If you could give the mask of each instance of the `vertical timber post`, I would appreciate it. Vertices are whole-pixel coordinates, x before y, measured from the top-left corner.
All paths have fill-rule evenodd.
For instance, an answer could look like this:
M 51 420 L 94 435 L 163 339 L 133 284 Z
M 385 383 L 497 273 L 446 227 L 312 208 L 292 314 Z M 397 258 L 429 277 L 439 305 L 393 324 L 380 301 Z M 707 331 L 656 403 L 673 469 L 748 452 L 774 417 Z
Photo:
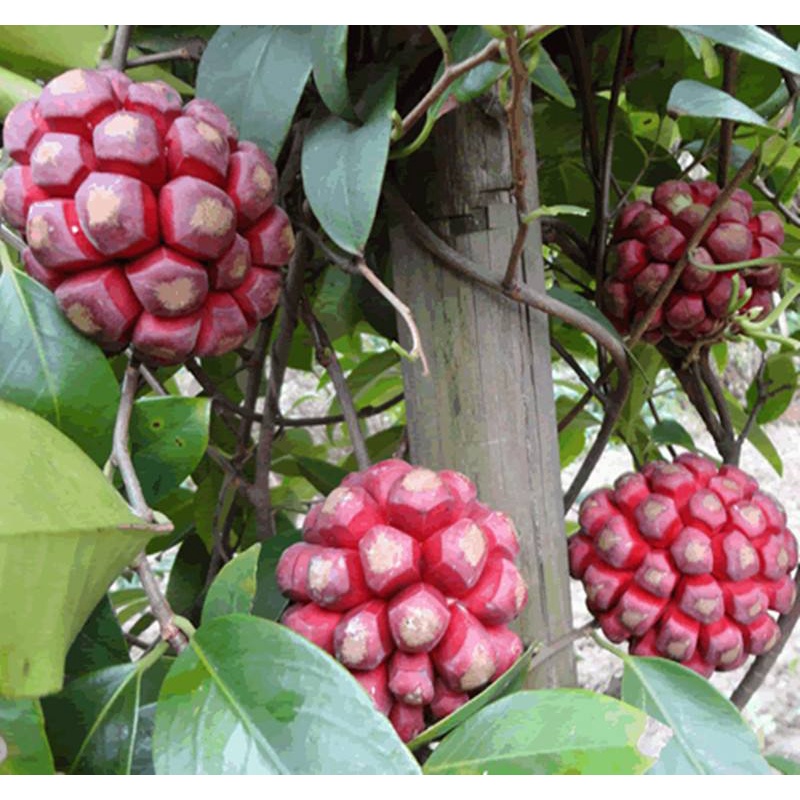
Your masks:
M 394 287 L 399 297 L 410 306 L 420 330 L 432 374 L 425 378 L 418 362 L 404 364 L 410 455 L 414 462 L 435 469 L 454 468 L 476 481 L 481 501 L 510 515 L 519 530 L 522 550 L 519 562 L 531 596 L 517 628 L 526 642 L 551 641 L 571 629 L 571 614 L 562 495 L 547 316 L 469 283 L 439 266 L 431 255 L 412 241 L 398 223 L 389 230 Z M 498 279 L 504 274 L 517 226 L 517 214 L 509 191 L 512 184 L 509 146 L 504 122 L 472 103 L 454 111 L 438 122 L 427 146 L 403 165 L 400 188 L 423 219 L 445 240 Z M 572 649 L 565 649 L 528 677 L 528 687 L 576 684 Z M 539 224 L 531 225 L 519 279 L 537 289 L 545 288 Z M 527 147 L 528 208 L 538 207 L 534 136 L 528 113 L 524 140 Z

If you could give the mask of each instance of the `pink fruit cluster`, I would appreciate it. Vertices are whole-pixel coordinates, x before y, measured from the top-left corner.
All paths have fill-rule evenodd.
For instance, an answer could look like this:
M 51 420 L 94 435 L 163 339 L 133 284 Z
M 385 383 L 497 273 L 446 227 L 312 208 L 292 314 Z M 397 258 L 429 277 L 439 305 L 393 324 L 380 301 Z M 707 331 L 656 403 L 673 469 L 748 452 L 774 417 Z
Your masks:
M 38 99 L 25 101 L 10 111 L 3 128 L 3 149 L 16 162 L 0 178 L 0 218 L 24 233 L 28 248 L 22 256 L 28 273 L 53 291 L 62 310 L 77 329 L 113 353 L 131 343 L 142 359 L 157 364 L 177 364 L 191 356 L 216 356 L 238 347 L 276 306 L 282 279 L 277 267 L 287 264 L 294 247 L 293 231 L 285 212 L 275 204 L 278 173 L 270 160 L 253 142 L 238 141 L 236 128 L 215 104 L 198 98 L 183 106 L 180 95 L 164 82 L 134 83 L 121 72 L 73 69 L 48 82 Z
M 612 642 L 630 641 L 632 654 L 670 658 L 708 677 L 714 670 L 732 670 L 741 665 L 750 654 L 759 655 L 773 648 L 781 632 L 768 610 L 786 614 L 795 602 L 795 584 L 790 574 L 798 562 L 797 540 L 787 527 L 786 515 L 778 501 L 761 491 L 754 479 L 733 465 L 718 466 L 706 459 L 687 452 L 672 462 L 651 462 L 639 472 L 621 475 L 612 488 L 597 489 L 584 500 L 579 511 L 580 532 L 569 540 L 570 571 L 585 587 L 588 607 Z
M 527 600 L 527 587 L 513 562 L 520 549 L 512 520 L 477 501 L 475 485 L 464 475 L 448 470 L 436 472 L 393 459 L 349 475 L 325 500 L 312 508 L 304 524 L 303 541 L 287 548 L 277 567 L 278 586 L 294 602 L 283 615 L 283 623 L 328 652 L 350 670 L 370 695 L 376 708 L 388 716 L 403 741 L 409 741 L 426 727 L 426 711 L 429 720 L 447 716 L 467 701 L 472 693 L 502 675 L 524 651 L 521 639 L 506 626 L 521 612 Z
M 665 337 L 681 347 L 688 347 L 698 341 L 711 341 L 722 334 L 729 325 L 731 306 L 742 300 L 748 289 L 751 293 L 743 309 L 760 309 L 755 319 L 764 318 L 773 309 L 772 292 L 778 288 L 781 268 L 777 262 L 739 272 L 738 296 L 734 297 L 734 271 L 715 272 L 703 269 L 702 265 L 720 265 L 777 255 L 784 240 L 783 224 L 779 216 L 771 210 L 753 214 L 753 200 L 745 190 L 737 189 L 712 222 L 692 256 L 694 262 L 687 265 L 662 307 L 658 309 L 643 338 L 655 344 Z M 638 200 L 623 208 L 617 223 L 611 257 L 611 274 L 604 286 L 602 301 L 604 309 L 620 332 L 628 334 L 643 315 L 685 251 L 686 245 L 721 191 L 716 184 L 703 180 L 690 182 L 670 180 L 654 188 L 652 203 Z

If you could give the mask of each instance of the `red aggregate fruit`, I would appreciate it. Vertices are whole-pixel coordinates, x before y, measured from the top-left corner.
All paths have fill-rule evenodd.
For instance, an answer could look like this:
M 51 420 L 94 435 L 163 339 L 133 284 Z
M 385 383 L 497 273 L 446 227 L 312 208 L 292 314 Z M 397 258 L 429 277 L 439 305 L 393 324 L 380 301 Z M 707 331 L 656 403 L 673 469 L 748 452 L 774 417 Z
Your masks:
M 715 670 L 736 669 L 751 655 L 766 653 L 778 640 L 781 632 L 768 610 L 787 613 L 795 602 L 795 585 L 791 575 L 797 566 L 797 540 L 787 526 L 786 515 L 778 501 L 760 491 L 757 482 L 741 469 L 727 465 L 718 468 L 709 460 L 689 453 L 679 456 L 673 463 L 651 462 L 639 472 L 620 476 L 613 489 L 597 489 L 584 500 L 579 511 L 580 531 L 569 540 L 570 574 L 584 583 L 589 611 L 597 618 L 606 636 L 613 642 L 629 641 L 632 654 L 668 657 L 708 677 Z
M 118 70 L 73 69 L 49 81 L 38 99 L 21 102 L 5 118 L 2 140 L 12 163 L 0 177 L 0 219 L 20 232 L 28 247 L 23 264 L 30 275 L 51 290 L 67 285 L 57 296 L 63 310 L 79 330 L 112 354 L 132 344 L 137 356 L 153 365 L 178 364 L 192 356 L 214 357 L 239 347 L 277 307 L 282 281 L 280 268 L 288 264 L 295 246 L 290 219 L 276 203 L 279 176 L 272 161 L 253 142 L 239 142 L 235 127 L 212 101 L 196 98 L 184 106 L 177 91 L 161 81 L 137 83 Z M 99 271 L 104 277 L 73 281 L 69 276 Z
M 382 713 L 387 715 L 402 739 L 407 742 L 432 722 L 453 712 L 477 692 L 509 670 L 524 652 L 523 641 L 507 626 L 522 612 L 527 600 L 527 587 L 513 560 L 520 551 L 516 531 L 509 517 L 478 502 L 476 488 L 467 476 L 452 470 L 432 471 L 391 458 L 348 476 L 322 501 L 312 506 L 303 524 L 303 541 L 290 546 L 281 556 L 275 573 L 280 590 L 295 603 L 285 611 L 283 622 L 325 650 L 352 671 Z
M 752 199 L 747 192 L 737 189 L 708 225 L 697 247 L 693 249 L 675 285 L 657 310 L 644 335 L 644 340 L 656 343 L 664 338 L 681 348 L 689 348 L 697 341 L 710 342 L 718 340 L 729 330 L 735 330 L 735 314 L 743 313 L 757 320 L 766 317 L 773 308 L 773 292 L 779 288 L 781 268 L 779 263 L 734 270 L 716 271 L 721 265 L 778 255 L 784 239 L 783 222 L 773 211 L 754 212 Z M 610 251 L 609 274 L 603 286 L 601 301 L 603 309 L 620 332 L 627 335 L 643 316 L 661 287 L 670 277 L 683 255 L 688 241 L 704 221 L 721 189 L 709 181 L 688 182 L 669 180 L 653 188 L 652 203 L 640 199 L 623 208 L 618 218 Z M 733 278 L 739 276 L 737 296 Z

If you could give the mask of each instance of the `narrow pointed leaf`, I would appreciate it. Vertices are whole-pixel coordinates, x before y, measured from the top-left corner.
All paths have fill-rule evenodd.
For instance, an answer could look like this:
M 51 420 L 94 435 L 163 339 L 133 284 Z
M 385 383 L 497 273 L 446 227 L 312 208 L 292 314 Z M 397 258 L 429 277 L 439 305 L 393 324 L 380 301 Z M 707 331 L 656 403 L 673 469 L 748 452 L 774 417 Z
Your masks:
M 625 658 L 622 691 L 622 699 L 672 728 L 673 736 L 662 752 L 658 763 L 650 770 L 651 774 L 769 774 L 769 767 L 760 752 L 755 734 L 745 723 L 738 710 L 705 679 L 675 662 L 657 658 Z
M 652 765 L 668 736 L 668 731 L 641 711 L 615 699 L 583 690 L 542 690 L 515 693 L 485 708 L 444 739 L 425 763 L 424 772 L 428 774 L 641 774 Z
M 353 124 L 336 117 L 330 117 L 317 124 L 307 135 L 303 144 L 302 163 L 303 182 L 312 210 L 330 238 L 343 249 L 354 254 L 363 251 L 370 233 L 375 216 L 388 154 L 391 129 L 391 112 L 394 105 L 396 74 L 390 71 L 372 88 L 373 102 L 364 117 L 364 125 Z
M 261 545 L 255 544 L 228 562 L 219 573 L 210 587 L 203 606 L 202 622 L 206 623 L 212 619 L 234 613 L 243 613 L 247 614 L 251 612 L 256 591 L 256 576 L 259 560 Z
M 3 260 L 3 272 L 0 278 L 0 398 L 24 407 L 44 417 L 83 448 L 97 464 L 102 465 L 108 459 L 119 391 L 117 381 L 102 351 L 75 330 L 63 316 L 52 293 L 31 278 L 11 266 L 4 245 L 0 244 L 0 256 Z
M 200 63 L 197 82 L 197 94 L 218 104 L 238 127 L 242 139 L 255 141 L 274 161 L 278 157 L 312 67 L 311 43 L 313 34 L 310 26 L 275 26 L 221 26 L 209 42 Z
M 367 694 L 342 666 L 309 642 L 283 626 L 255 617 L 233 615 L 212 620 L 198 629 L 188 648 L 178 657 L 165 680 L 159 698 L 153 743 L 154 759 L 157 774 L 416 774 L 419 768 L 386 719 L 375 710 Z
M 769 123 L 749 107 L 726 92 L 693 80 L 681 80 L 673 86 L 668 101 L 668 110 L 673 114 L 715 119 L 721 118 L 768 128 Z
M 561 75 L 551 57 L 544 47 L 540 47 L 538 62 L 530 77 L 531 82 L 561 103 L 569 108 L 575 108 L 575 100 L 567 84 Z
M 346 73 L 347 59 L 347 46 L 348 26 L 344 25 L 314 26 L 312 41 L 313 71 L 314 82 L 327 108 L 333 113 L 348 120 L 355 121 L 355 113 L 350 99 Z

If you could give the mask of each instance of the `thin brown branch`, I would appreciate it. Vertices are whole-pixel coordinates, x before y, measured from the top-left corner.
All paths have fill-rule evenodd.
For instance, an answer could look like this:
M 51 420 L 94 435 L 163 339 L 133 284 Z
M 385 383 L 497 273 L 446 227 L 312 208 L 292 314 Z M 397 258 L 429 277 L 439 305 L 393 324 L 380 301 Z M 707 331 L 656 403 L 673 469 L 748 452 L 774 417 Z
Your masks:
M 312 417 L 293 418 L 291 417 L 279 417 L 277 421 L 281 427 L 303 427 L 324 426 L 332 424 L 343 423 L 345 419 L 343 414 Z M 371 417 L 383 413 L 404 400 L 404 394 L 401 393 L 376 406 L 368 405 L 363 407 L 356 412 L 359 419 Z
M 129 448 L 129 427 L 139 379 L 139 366 L 135 360 L 131 359 L 125 371 L 118 410 L 114 427 L 112 457 L 121 475 L 128 500 L 135 514 L 148 523 L 155 523 L 155 517 L 146 500 L 132 461 Z M 174 615 L 149 564 L 146 554 L 143 552 L 138 555 L 133 564 L 149 602 L 153 614 L 159 624 L 162 638 L 170 643 L 177 652 L 181 652 L 188 644 L 187 638 L 175 625 L 173 621 Z
M 166 390 L 156 378 L 148 367 L 144 365 L 139 365 L 140 373 L 142 377 L 151 389 L 159 396 L 166 396 L 169 394 Z
M 581 106 L 583 131 L 584 159 L 587 164 L 589 173 L 596 187 L 599 181 L 600 165 L 600 150 L 594 98 L 591 82 L 591 71 L 589 58 L 581 26 L 569 26 L 567 39 Z
M 127 57 L 134 26 L 129 26 L 119 25 L 116 30 L 110 63 L 111 67 L 118 70 L 123 71 L 127 68 Z
M 369 267 L 361 256 L 354 261 L 357 271 L 361 275 L 389 302 L 405 322 L 411 335 L 412 345 L 408 355 L 413 360 L 420 359 L 423 375 L 429 375 L 429 367 L 422 343 L 421 336 L 415 320 L 409 307 L 398 298 Z
M 603 405 L 605 405 L 605 396 L 600 390 L 595 383 L 566 348 L 556 339 L 552 337 L 551 345 L 556 351 L 562 359 L 566 362 L 592 395 Z
M 512 291 L 505 290 L 501 281 L 485 275 L 479 266 L 444 242 L 421 220 L 407 204 L 400 192 L 388 181 L 384 186 L 384 194 L 391 207 L 402 221 L 411 237 L 439 260 L 444 267 L 464 278 L 485 288 L 502 294 L 508 298 L 563 320 L 588 334 L 608 351 L 619 374 L 617 386 L 606 400 L 606 414 L 595 442 L 565 495 L 565 508 L 571 506 L 597 463 L 619 417 L 630 387 L 630 373 L 625 349 L 619 338 L 600 323 L 568 305 L 557 300 L 524 284 L 519 285 Z
M 188 41 L 183 45 L 168 51 L 146 54 L 138 56 L 129 60 L 127 64 L 128 69 L 177 60 L 199 61 L 205 48 L 205 42 L 201 39 L 193 39 Z
M 711 396 L 716 409 L 722 435 L 717 446 L 724 463 L 738 465 L 739 450 L 736 446 L 736 436 L 727 402 L 726 402 L 720 382 L 710 363 L 709 348 L 702 348 L 699 355 L 699 368 L 701 377 Z
M 359 470 L 366 470 L 371 464 L 363 432 L 359 424 L 359 418 L 354 405 L 353 397 L 329 336 L 313 312 L 306 298 L 301 298 L 300 314 L 314 341 L 317 361 L 325 368 L 331 379 L 344 416 L 350 437 L 356 462 Z
M 656 425 L 661 425 L 661 419 L 656 406 L 651 395 L 647 400 L 647 404 L 650 410 Z M 667 449 L 670 455 L 674 460 L 677 456 L 677 452 L 672 444 L 667 444 Z
M 735 123 L 730 119 L 721 119 L 718 158 L 717 183 L 721 187 L 725 187 L 727 180 L 727 175 L 730 163 Z M 738 67 L 738 51 L 722 45 L 723 65 L 723 79 L 722 90 L 730 95 L 735 97 Z
M 257 524 L 257 538 L 264 542 L 275 534 L 269 480 L 276 421 L 279 416 L 280 395 L 287 366 L 293 334 L 297 325 L 299 304 L 302 293 L 309 254 L 308 239 L 302 231 L 297 236 L 296 248 L 288 269 L 280 301 L 281 317 L 277 337 L 272 349 L 266 402 L 261 422 L 256 457 L 255 482 L 249 496 L 255 508 Z
M 739 709 L 743 709 L 762 684 L 790 639 L 792 632 L 800 619 L 800 602 L 796 599 L 790 611 L 779 618 L 778 623 L 781 634 L 779 640 L 773 648 L 766 653 L 757 657 L 731 696 L 731 700 Z M 795 576 L 795 592 L 796 598 L 800 595 L 800 569 Z
M 756 187 L 769 202 L 785 216 L 788 221 L 797 226 L 800 226 L 800 215 L 795 211 L 781 201 L 777 194 L 770 189 L 762 178 L 756 177 L 751 183 Z
M 580 627 L 571 630 L 551 642 L 542 645 L 536 652 L 528 668 L 528 672 L 535 670 L 562 650 L 567 647 L 572 645 L 575 641 L 590 635 L 598 625 L 597 621 L 592 621 Z
M 507 117 L 507 126 L 509 142 L 513 191 L 518 219 L 518 227 L 509 257 L 503 283 L 505 290 L 512 289 L 516 283 L 516 275 L 526 241 L 529 225 L 524 219 L 528 211 L 526 191 L 527 187 L 526 154 L 523 137 L 525 91 L 529 82 L 528 71 L 520 55 L 516 26 L 503 26 L 508 34 L 505 41 L 511 76 L 511 93 L 505 109 Z

